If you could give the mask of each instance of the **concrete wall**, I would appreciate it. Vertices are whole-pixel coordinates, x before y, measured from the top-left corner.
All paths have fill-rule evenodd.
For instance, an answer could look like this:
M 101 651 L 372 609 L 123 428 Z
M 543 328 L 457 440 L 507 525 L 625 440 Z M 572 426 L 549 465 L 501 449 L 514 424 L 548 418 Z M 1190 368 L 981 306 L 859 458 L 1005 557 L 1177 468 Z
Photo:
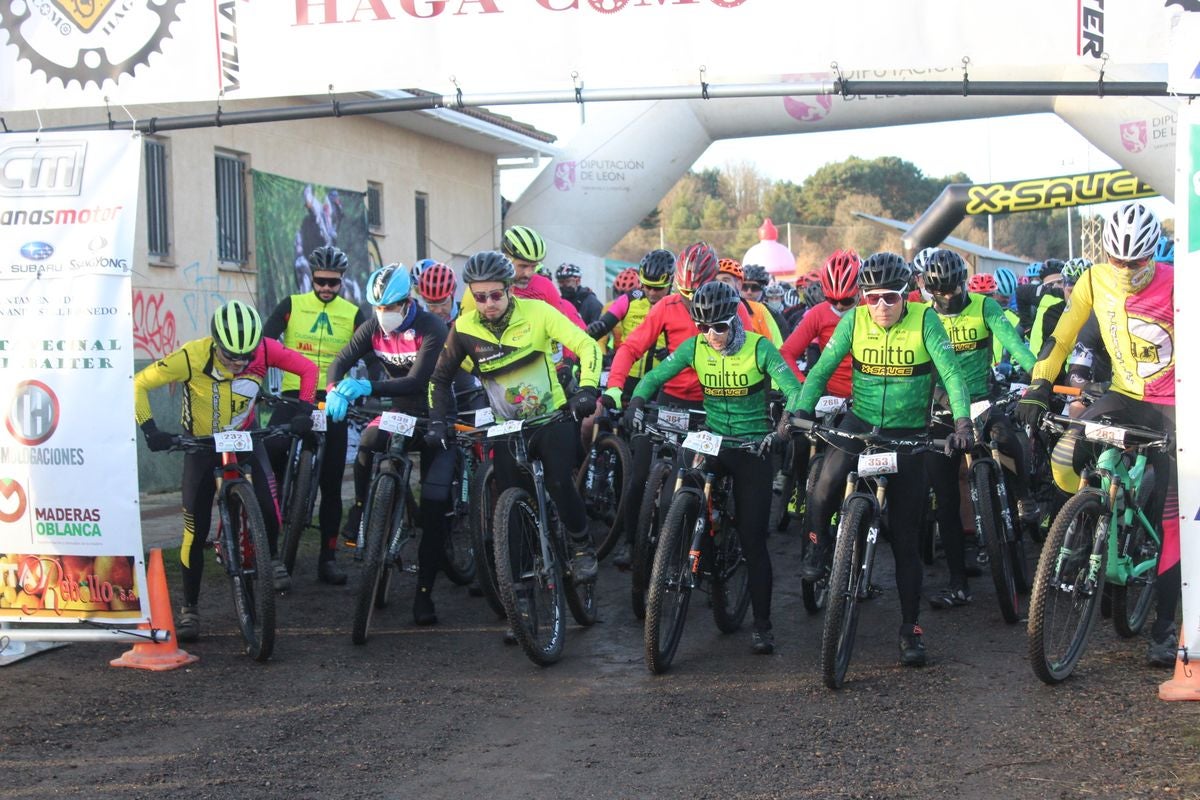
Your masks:
M 151 261 L 147 255 L 144 175 L 142 179 L 133 285 L 135 354 L 139 368 L 195 337 L 205 335 L 212 311 L 230 298 L 252 299 L 256 290 L 253 230 L 253 196 L 249 180 L 250 263 L 241 269 L 217 262 L 214 154 L 221 150 L 245 155 L 249 168 L 333 187 L 366 192 L 368 180 L 383 185 L 383 227 L 375 238 L 384 262 L 399 261 L 411 264 L 415 258 L 415 192 L 428 194 L 430 256 L 448 262 L 497 245 L 499 214 L 494 155 L 428 137 L 367 116 L 166 132 L 157 136 L 167 144 L 171 257 Z M 148 453 L 142 444 L 139 451 L 139 478 L 143 492 L 178 488 L 178 458 Z M 215 105 L 180 104 L 131 107 L 127 111 L 138 119 L 214 112 Z M 104 121 L 102 110 L 45 111 L 41 116 L 46 128 Z M 169 394 L 164 388 L 151 401 L 163 429 L 178 429 L 180 391 Z M 222 111 L 303 104 L 299 98 L 224 104 Z M 39 127 L 34 113 L 5 114 L 6 125 L 14 131 Z M 118 106 L 112 110 L 117 124 L 129 119 Z

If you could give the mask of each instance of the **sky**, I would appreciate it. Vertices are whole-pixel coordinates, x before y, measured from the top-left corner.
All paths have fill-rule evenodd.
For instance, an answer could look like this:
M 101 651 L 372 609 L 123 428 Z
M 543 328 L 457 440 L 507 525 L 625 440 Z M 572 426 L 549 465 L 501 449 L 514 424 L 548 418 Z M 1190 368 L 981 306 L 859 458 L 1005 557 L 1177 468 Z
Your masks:
M 1119 166 L 1052 113 L 1013 117 L 947 122 L 881 128 L 724 140 L 713 143 L 692 167 L 697 170 L 747 161 L 756 165 L 760 173 L 769 178 L 800 183 L 822 165 L 855 156 L 869 160 L 881 156 L 896 156 L 914 163 L 925 175 L 938 177 L 964 171 L 976 181 L 1005 181 L 1090 172 Z M 579 112 L 573 105 L 545 106 L 530 105 L 496 109 L 559 136 L 557 144 L 565 146 L 579 126 Z M 502 175 L 502 191 L 513 200 L 538 173 L 537 169 L 507 170 Z M 1161 197 L 1149 202 L 1160 217 L 1174 217 L 1173 205 Z M 945 148 L 947 133 L 961 143 L 961 147 Z M 1101 212 L 1112 204 L 1093 207 Z

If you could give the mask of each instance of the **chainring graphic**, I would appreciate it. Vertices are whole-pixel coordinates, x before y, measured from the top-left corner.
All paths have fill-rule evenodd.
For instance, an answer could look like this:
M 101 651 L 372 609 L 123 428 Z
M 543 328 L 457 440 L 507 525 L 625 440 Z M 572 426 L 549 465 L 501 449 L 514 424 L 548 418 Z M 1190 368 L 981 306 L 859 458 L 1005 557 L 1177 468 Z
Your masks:
M 8 34 L 8 43 L 16 46 L 19 57 L 29 62 L 34 73 L 43 72 L 48 82 L 55 77 L 61 80 L 65 88 L 75 81 L 84 89 L 91 83 L 100 89 L 107 80 L 116 84 L 123 75 L 133 75 L 137 65 L 147 65 L 152 53 L 161 53 L 161 43 L 170 37 L 170 25 L 179 20 L 178 9 L 184 0 L 146 0 L 140 14 L 153 14 L 156 18 L 153 33 L 126 58 L 116 61 L 109 58 L 107 48 L 100 46 L 79 47 L 75 52 L 75 64 L 60 63 L 43 53 L 22 29 L 32 16 L 36 0 L 0 0 L 0 25 Z M 55 27 L 44 25 L 42 31 L 49 31 L 56 35 L 70 36 L 71 23 L 62 18 Z

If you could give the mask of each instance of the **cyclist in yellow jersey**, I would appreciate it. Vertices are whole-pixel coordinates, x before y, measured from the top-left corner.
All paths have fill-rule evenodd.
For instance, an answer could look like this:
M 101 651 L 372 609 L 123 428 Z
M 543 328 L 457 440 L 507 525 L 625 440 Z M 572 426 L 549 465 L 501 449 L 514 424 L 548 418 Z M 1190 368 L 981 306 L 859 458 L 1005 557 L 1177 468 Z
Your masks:
M 299 399 L 310 405 L 314 400 L 318 369 L 313 362 L 273 340 L 262 338 L 262 322 L 256 310 L 236 299 L 218 308 L 211 321 L 211 335 L 189 342 L 134 375 L 135 417 L 151 451 L 169 450 L 175 443 L 175 435 L 158 429 L 149 404 L 149 390 L 175 383 L 182 384 L 182 427 L 187 434 L 205 437 L 219 431 L 251 429 L 255 419 L 255 403 L 270 368 L 275 367 L 300 376 Z M 198 606 L 203 564 L 203 551 L 208 537 L 215 488 L 214 469 L 221 462 L 215 451 L 185 454 L 181 489 L 184 530 L 180 554 L 184 603 L 175 627 L 180 641 L 195 641 L 199 634 Z M 262 441 L 256 441 L 253 453 L 243 454 L 252 465 L 251 480 L 264 517 L 272 555 L 276 550 L 280 517 L 275 499 L 273 476 Z M 312 430 L 311 406 L 292 421 L 292 431 L 301 436 Z M 288 577 L 282 563 L 275 562 L 276 579 Z

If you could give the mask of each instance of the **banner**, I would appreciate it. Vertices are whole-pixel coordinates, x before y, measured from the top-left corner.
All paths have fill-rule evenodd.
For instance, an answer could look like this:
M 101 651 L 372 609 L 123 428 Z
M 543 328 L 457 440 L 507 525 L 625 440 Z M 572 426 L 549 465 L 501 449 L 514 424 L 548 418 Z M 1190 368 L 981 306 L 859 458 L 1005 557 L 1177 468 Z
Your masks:
M 351 266 L 345 275 L 341 295 L 357 305 L 365 304 L 364 287 L 372 267 L 369 253 L 365 193 L 337 189 L 252 170 L 256 246 L 258 306 L 264 317 L 270 314 L 281 300 L 290 295 L 311 291 L 312 287 L 308 256 L 316 248 L 328 245 L 337 246 L 347 254 Z
M 138 203 L 141 139 L 125 131 L 0 137 L 0 406 L 5 416 L 0 435 L 0 620 L 70 622 L 82 619 L 131 622 L 149 619 L 139 509 L 134 428 L 131 274 Z
M 1200 654 L 1200 457 L 1200 420 L 1189 413 L 1178 413 L 1177 422 L 1178 486 L 1181 518 L 1180 541 L 1184 635 L 1191 659 Z M 1179 118 L 1178 175 L 1175 209 L 1176 213 L 1175 295 L 1177 299 L 1191 297 L 1193 286 L 1200 292 L 1200 107 L 1182 104 Z M 1200 358 L 1194 363 L 1186 354 L 1186 348 L 1179 348 L 1180 356 L 1176 367 L 1177 409 L 1196 408 L 1200 402 Z M 1176 342 L 1200 341 L 1200 321 L 1189 314 L 1177 314 L 1175 318 Z
M 1111 171 L 1000 183 L 971 185 L 967 190 L 967 200 L 964 210 L 967 215 L 996 214 L 1059 208 L 1156 196 L 1158 191 L 1126 170 Z
M 153 2 L 3 0 L 0 12 L 6 42 L 0 48 L 0 110 L 91 106 L 156 103 L 281 96 L 340 94 L 389 88 L 419 88 L 452 95 L 456 84 L 468 93 L 572 90 L 575 75 L 588 87 L 606 88 L 746 82 L 763 76 L 826 70 L 834 60 L 850 71 L 921 67 L 961 68 L 964 56 L 976 67 L 1039 66 L 1053 80 L 1063 66 L 1101 66 L 1104 56 L 1114 56 L 1109 66 L 1164 63 L 1170 20 L 1183 11 L 1168 0 L 1105 4 L 1103 0 L 1011 0 L 1003 5 L 945 0 L 802 2 L 795 0 L 282 0 L 263 2 L 157 0 Z

